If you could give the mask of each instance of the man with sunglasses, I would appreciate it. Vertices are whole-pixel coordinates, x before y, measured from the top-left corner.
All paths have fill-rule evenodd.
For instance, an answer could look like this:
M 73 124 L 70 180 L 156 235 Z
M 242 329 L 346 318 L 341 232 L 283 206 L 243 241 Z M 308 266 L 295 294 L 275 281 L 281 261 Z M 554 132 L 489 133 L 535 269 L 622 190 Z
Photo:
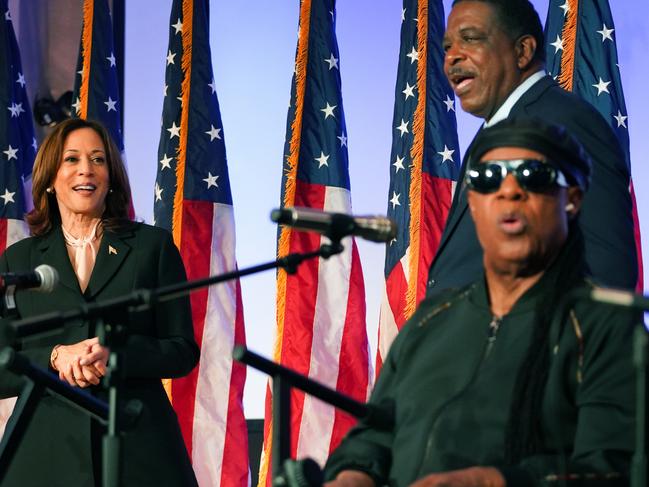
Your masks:
M 510 117 L 536 117 L 565 128 L 583 144 L 593 160 L 593 172 L 591 188 L 584 202 L 580 221 L 585 237 L 585 253 L 589 272 L 596 282 L 609 286 L 634 289 L 638 277 L 631 202 L 629 191 L 629 171 L 616 136 L 603 118 L 589 103 L 564 90 L 545 72 L 543 31 L 538 15 L 528 0 L 456 0 L 450 13 L 443 42 L 445 53 L 444 68 L 450 83 L 464 110 L 485 120 L 484 128 Z M 466 193 L 459 183 L 441 240 L 429 272 L 428 293 L 433 294 L 448 288 L 460 287 L 475 279 L 482 269 L 481 250 L 476 237 L 474 225 L 469 217 Z M 464 179 L 466 165 L 464 161 L 459 182 Z
M 507 120 L 479 133 L 469 153 L 465 182 L 469 207 L 483 251 L 483 271 L 477 280 L 464 288 L 427 297 L 395 339 L 369 401 L 393 417 L 392 426 L 361 420 L 329 458 L 326 468 L 327 487 L 509 487 L 545 485 L 628 486 L 629 465 L 634 446 L 634 392 L 631 356 L 633 327 L 642 317 L 620 308 L 570 297 L 585 295 L 594 286 L 585 278 L 583 238 L 577 221 L 583 195 L 590 183 L 590 159 L 581 146 L 563 129 L 537 120 Z

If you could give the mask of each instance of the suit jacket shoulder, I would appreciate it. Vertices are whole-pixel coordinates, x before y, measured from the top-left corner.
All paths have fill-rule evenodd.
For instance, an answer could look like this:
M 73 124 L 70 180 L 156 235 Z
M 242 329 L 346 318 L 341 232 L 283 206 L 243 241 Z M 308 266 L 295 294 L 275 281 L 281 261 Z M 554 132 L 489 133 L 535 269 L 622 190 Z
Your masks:
M 574 93 L 564 90 L 549 75 L 540 80 L 527 91 L 512 108 L 510 116 L 540 118 L 548 122 L 563 126 L 577 138 L 594 159 L 599 159 L 596 151 L 601 147 L 609 154 L 608 163 L 613 164 L 628 177 L 628 169 L 624 160 L 624 155 L 617 138 L 615 134 L 605 119 L 594 106 Z
M 1 258 L 4 264 L 6 262 L 17 262 L 24 261 L 36 247 L 44 241 L 44 237 L 29 237 L 14 243 L 6 248 Z

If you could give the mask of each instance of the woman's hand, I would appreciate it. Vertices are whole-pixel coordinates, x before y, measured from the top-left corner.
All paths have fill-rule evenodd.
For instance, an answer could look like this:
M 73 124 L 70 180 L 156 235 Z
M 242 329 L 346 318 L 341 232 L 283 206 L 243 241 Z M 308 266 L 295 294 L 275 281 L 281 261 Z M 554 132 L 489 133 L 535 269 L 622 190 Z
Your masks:
M 106 374 L 106 368 L 110 353 L 110 349 L 101 345 L 96 337 L 95 341 L 92 345 L 89 352 L 86 356 L 81 358 L 80 363 L 81 366 L 88 366 L 93 367 L 100 373 L 102 377 Z
M 59 378 L 71 385 L 83 388 L 99 384 L 101 378 L 106 374 L 106 365 L 109 353 L 109 349 L 100 345 L 97 336 L 71 345 L 60 345 L 57 349 L 58 354 L 52 365 L 55 370 L 59 372 Z
M 416 481 L 409 487 L 505 487 L 506 483 L 500 471 L 492 467 L 471 467 L 471 468 L 431 474 Z

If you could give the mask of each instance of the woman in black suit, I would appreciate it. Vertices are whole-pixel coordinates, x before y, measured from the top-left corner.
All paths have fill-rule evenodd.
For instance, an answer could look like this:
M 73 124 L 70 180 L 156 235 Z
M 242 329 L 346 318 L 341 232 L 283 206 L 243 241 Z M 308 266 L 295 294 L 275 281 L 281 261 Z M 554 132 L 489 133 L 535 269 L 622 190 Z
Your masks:
M 59 124 L 43 143 L 36 158 L 33 174 L 34 209 L 27 217 L 32 236 L 9 247 L 0 258 L 0 272 L 25 271 L 44 263 L 56 267 L 60 277 L 59 285 L 49 295 L 20 290 L 16 295 L 16 310 L 11 318 L 26 318 L 48 312 L 75 309 L 85 303 L 113 298 L 141 288 L 156 288 L 186 279 L 183 263 L 169 233 L 161 229 L 128 220 L 130 189 L 120 155 L 106 130 L 96 122 L 74 119 Z M 123 400 L 138 399 L 145 405 L 136 427 L 124 435 L 121 470 L 123 486 L 190 486 L 196 483 L 177 420 L 160 379 L 186 375 L 197 363 L 200 351 L 194 340 L 189 298 L 158 304 L 153 310 L 133 312 L 119 318 L 129 331 L 123 351 L 124 384 L 121 392 Z M 46 394 L 41 400 L 2 485 L 7 486 L 101 486 L 101 440 L 103 428 L 84 414 L 55 397 Z M 85 388 L 97 396 L 105 396 L 99 380 L 105 375 L 109 350 L 99 342 L 93 323 L 81 322 L 69 324 L 55 335 L 23 339 L 13 346 L 36 364 L 52 371 L 73 387 Z M 21 379 L 7 372 L 0 372 L 0 398 L 20 394 Z

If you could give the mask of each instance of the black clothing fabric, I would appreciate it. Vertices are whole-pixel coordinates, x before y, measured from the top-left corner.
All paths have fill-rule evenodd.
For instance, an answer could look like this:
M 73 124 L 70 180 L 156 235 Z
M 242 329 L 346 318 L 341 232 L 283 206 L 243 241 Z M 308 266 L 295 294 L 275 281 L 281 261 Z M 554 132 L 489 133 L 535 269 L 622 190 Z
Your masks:
M 509 117 L 524 118 L 539 118 L 547 122 L 565 127 L 584 147 L 591 157 L 593 164 L 591 185 L 585 196 L 580 215 L 580 225 L 585 238 L 585 256 L 589 273 L 596 283 L 607 286 L 634 289 L 638 275 L 636 251 L 633 229 L 632 207 L 629 189 L 629 174 L 622 151 L 613 131 L 599 113 L 588 103 L 577 96 L 564 90 L 551 78 L 547 76 L 533 85 L 512 107 Z M 453 202 L 437 253 L 429 271 L 428 294 L 434 294 L 449 288 L 460 288 L 476 280 L 482 271 L 482 250 L 477 239 L 474 224 L 467 209 L 466 191 L 461 184 L 466 168 L 465 157 Z
M 588 154 L 582 146 L 564 127 L 548 124 L 541 119 L 528 117 L 520 118 L 512 116 L 480 131 L 471 144 L 471 151 L 466 153 L 467 166 L 473 169 L 479 166 L 481 157 L 489 151 L 493 149 L 505 147 L 515 147 L 536 151 L 546 156 L 550 165 L 561 171 L 570 186 L 577 186 L 586 192 L 590 183 L 590 175 L 592 171 L 592 163 Z
M 493 466 L 501 470 L 509 487 L 541 485 L 566 473 L 574 475 L 581 485 L 626 485 L 634 441 L 634 386 L 631 356 L 634 325 L 640 321 L 638 314 L 608 305 L 579 301 L 550 309 L 540 309 L 558 286 L 570 287 L 566 291 L 584 292 L 593 285 L 579 278 L 572 287 L 558 281 L 566 275 L 564 266 L 581 266 L 582 260 L 564 250 L 562 257 L 518 301 L 506 316 L 492 316 L 484 277 L 460 291 L 449 291 L 425 299 L 394 341 L 380 375 L 370 401 L 394 415 L 394 428 L 381 430 L 363 422 L 353 428 L 327 462 L 326 477 L 331 480 L 342 470 L 361 470 L 372 476 L 378 485 L 405 486 L 428 474 L 477 466 Z M 514 465 L 505 461 L 505 438 L 516 379 L 531 342 L 540 313 L 551 315 L 547 351 L 551 360 L 541 408 L 542 446 Z
M 197 363 L 200 351 L 194 339 L 189 298 L 156 304 L 155 309 L 130 314 L 124 323 L 129 333 L 124 349 L 122 364 L 126 375 L 121 394 L 123 400 L 138 399 L 144 404 L 144 410 L 135 428 L 125 434 L 122 445 L 123 460 L 122 464 L 123 486 L 188 486 L 197 485 L 174 411 L 161 384 L 161 378 L 185 376 Z M 169 232 L 143 224 L 133 224 L 121 232 L 104 232 L 91 278 L 86 291 L 82 293 L 70 261 L 60 226 L 43 236 L 25 239 L 9 247 L 0 258 L 0 272 L 13 272 L 33 269 L 41 264 L 49 264 L 58 270 L 60 281 L 53 293 L 45 294 L 20 290 L 16 294 L 18 318 L 33 317 L 47 312 L 73 310 L 86 303 L 119 297 L 133 290 L 153 288 L 186 280 L 183 264 Z M 27 487 L 56 486 L 94 487 L 101 484 L 99 473 L 101 427 L 86 415 L 54 396 L 46 394 L 41 400 L 2 485 Z M 15 347 L 38 366 L 47 369 L 52 348 L 57 344 L 73 344 L 96 335 L 95 330 L 86 322 L 69 323 L 61 332 L 21 340 Z M 22 379 L 2 370 L 0 374 L 0 398 L 20 394 Z M 91 386 L 85 390 L 100 396 L 106 395 L 100 386 Z

